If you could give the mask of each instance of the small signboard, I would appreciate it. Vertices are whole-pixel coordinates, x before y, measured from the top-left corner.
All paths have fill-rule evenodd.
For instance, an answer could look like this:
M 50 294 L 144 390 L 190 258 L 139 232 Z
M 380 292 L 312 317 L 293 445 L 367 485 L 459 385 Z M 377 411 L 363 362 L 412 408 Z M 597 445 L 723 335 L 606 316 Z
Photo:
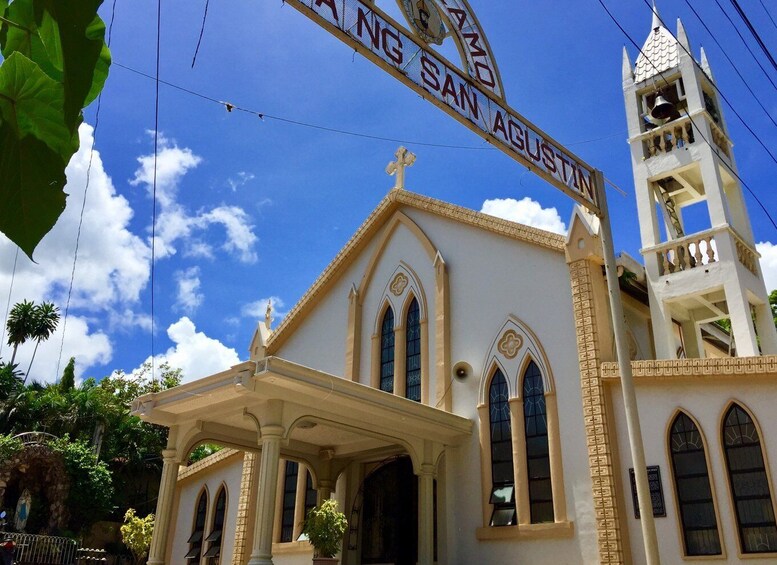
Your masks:
M 648 482 L 654 517 L 666 517 L 666 511 L 660 471 L 660 466 L 647 466 Z M 632 495 L 635 518 L 640 520 L 640 514 L 634 469 L 630 467 L 629 472 Z

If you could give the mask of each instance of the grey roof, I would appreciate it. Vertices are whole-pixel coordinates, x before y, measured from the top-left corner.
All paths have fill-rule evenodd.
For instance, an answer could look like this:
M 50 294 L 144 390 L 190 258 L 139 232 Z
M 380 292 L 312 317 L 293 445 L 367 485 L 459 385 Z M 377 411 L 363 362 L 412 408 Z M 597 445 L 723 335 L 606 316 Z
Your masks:
M 677 40 L 673 36 L 660 22 L 656 12 L 654 12 L 653 23 L 653 28 L 643 47 L 641 52 L 636 61 L 635 74 L 635 82 L 639 83 L 665 71 L 675 68 L 679 65 L 679 55 L 680 47 Z

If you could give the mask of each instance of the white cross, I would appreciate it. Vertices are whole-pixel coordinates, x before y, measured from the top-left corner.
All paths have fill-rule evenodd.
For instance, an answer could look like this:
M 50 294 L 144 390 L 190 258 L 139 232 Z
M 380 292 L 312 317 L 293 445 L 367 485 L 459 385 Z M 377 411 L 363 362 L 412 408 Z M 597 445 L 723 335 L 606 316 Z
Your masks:
M 397 160 L 389 163 L 386 168 L 386 173 L 390 175 L 396 175 L 396 180 L 394 189 L 404 189 L 405 172 L 405 168 L 413 165 L 417 156 L 407 150 L 401 145 L 395 154 Z

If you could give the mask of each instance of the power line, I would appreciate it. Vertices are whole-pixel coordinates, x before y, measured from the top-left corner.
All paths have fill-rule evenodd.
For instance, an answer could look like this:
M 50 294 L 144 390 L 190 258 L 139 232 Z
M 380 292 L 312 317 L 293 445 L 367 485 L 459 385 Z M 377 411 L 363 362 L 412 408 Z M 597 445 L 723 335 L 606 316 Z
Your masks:
M 760 3 L 769 18 L 773 25 L 777 28 L 777 24 L 766 6 L 763 1 L 764 0 L 759 0 Z
M 732 68 L 742 81 L 744 85 L 773 124 L 777 127 L 777 123 L 760 99 L 755 93 L 747 81 L 739 70 L 738 66 L 734 62 L 709 28 L 705 22 L 688 0 L 685 0 L 685 2 L 700 22 L 730 64 Z
M 154 334 L 155 312 L 155 243 L 156 221 L 157 187 L 158 144 L 159 132 L 159 103 L 161 36 L 161 0 L 157 0 L 157 24 L 156 47 L 155 85 L 154 128 L 154 150 L 152 194 L 151 262 L 150 270 L 151 286 L 150 306 L 151 312 L 151 364 L 152 382 L 156 381 L 155 368 L 155 338 Z
M 642 55 L 651 65 L 667 86 L 672 86 L 651 59 L 645 54 L 641 48 L 610 11 L 602 0 L 598 0 L 599 3 L 611 19 L 625 36 L 639 51 Z M 722 159 L 720 161 L 730 172 L 748 191 L 752 195 L 774 227 L 777 231 L 777 224 L 761 201 L 747 184 L 731 166 Z M 702 138 L 707 145 L 717 153 L 717 150 L 703 134 L 701 129 L 697 125 L 692 117 L 687 110 L 684 110 L 685 115 L 690 121 L 694 129 Z M 655 13 L 652 6 L 649 5 L 652 13 Z M 682 46 L 685 51 L 685 48 L 680 42 L 677 43 Z M 666 27 L 661 19 L 662 26 Z M 736 112 L 732 106 L 732 110 Z
M 193 57 L 191 67 L 194 68 L 196 60 L 200 47 L 204 33 L 205 25 L 208 13 L 209 1 L 211 0 L 206 0 L 202 22 L 200 31 L 197 43 Z
M 715 0 L 715 2 L 736 32 L 742 42 L 751 56 L 773 87 L 777 90 L 777 86 L 761 63 L 755 55 L 752 50 L 731 18 L 720 3 L 719 0 Z
M 737 0 L 730 0 L 735 9 L 758 44 L 776 71 L 777 69 L 777 63 L 773 57 L 749 19 L 740 5 Z
M 717 85 L 714 81 L 710 80 L 710 84 L 725 102 L 727 103 L 731 110 L 754 138 L 768 154 L 774 163 L 777 164 L 777 158 L 737 110 L 728 98 Z M 701 68 L 691 53 L 666 26 L 660 15 L 656 14 L 661 24 L 691 59 L 696 67 Z M 640 52 L 651 64 L 656 70 L 663 80 L 669 85 L 663 75 L 637 44 L 618 23 L 619 27 L 628 38 L 638 48 Z M 653 8 L 647 0 L 643 0 L 655 15 Z M 611 18 L 615 17 L 607 10 Z M 602 0 L 599 0 L 600 4 L 604 5 Z

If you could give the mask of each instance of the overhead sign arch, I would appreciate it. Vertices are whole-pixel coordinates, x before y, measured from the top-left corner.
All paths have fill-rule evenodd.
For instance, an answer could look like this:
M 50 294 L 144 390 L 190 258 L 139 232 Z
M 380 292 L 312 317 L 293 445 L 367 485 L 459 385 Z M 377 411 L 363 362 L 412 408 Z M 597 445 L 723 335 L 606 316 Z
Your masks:
M 378 7 L 376 3 L 366 0 L 285 0 L 292 6 L 477 134 L 596 214 L 601 215 L 593 168 L 568 150 L 509 106 L 506 101 L 497 65 L 483 30 L 466 0 L 397 0 L 408 21 L 410 29 L 401 25 Z M 453 39 L 462 58 L 462 70 L 431 48 L 430 43 L 442 43 L 448 36 Z

